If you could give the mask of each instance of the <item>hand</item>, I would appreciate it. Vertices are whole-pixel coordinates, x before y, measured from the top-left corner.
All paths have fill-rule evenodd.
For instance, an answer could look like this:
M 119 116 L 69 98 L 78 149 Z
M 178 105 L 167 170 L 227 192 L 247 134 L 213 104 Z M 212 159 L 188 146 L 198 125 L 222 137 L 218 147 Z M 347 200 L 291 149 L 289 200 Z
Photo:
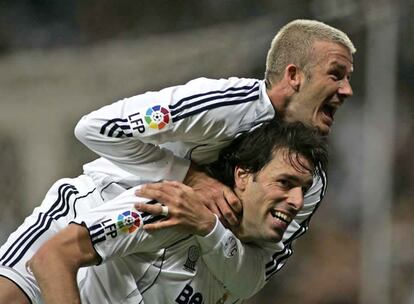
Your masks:
M 134 193 L 139 196 L 154 199 L 168 207 L 168 216 L 165 220 L 149 224 L 144 225 L 144 229 L 149 231 L 172 227 L 176 228 L 182 232 L 204 236 L 212 231 L 216 223 L 216 218 L 212 212 L 200 202 L 200 196 L 190 187 L 178 182 L 168 181 L 144 185 Z M 154 205 L 138 203 L 134 207 L 141 212 L 146 212 L 157 215 L 161 215 L 162 208 L 161 205 Z
M 239 199 L 233 191 L 233 190 L 223 184 L 216 179 L 212 178 L 202 171 L 196 169 L 194 164 L 192 164 L 184 181 L 185 184 L 193 188 L 195 192 L 197 192 L 201 198 L 199 202 L 203 204 L 214 213 L 218 216 L 219 219 L 225 227 L 235 229 L 240 223 L 240 217 L 242 213 L 242 205 Z

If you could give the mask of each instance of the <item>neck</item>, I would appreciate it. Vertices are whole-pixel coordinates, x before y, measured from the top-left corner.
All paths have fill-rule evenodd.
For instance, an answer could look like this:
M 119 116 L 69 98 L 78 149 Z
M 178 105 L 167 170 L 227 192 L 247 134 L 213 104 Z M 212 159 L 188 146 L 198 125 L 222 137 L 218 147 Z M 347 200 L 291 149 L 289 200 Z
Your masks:
M 278 114 L 282 116 L 285 111 L 286 106 L 288 103 L 289 97 L 289 89 L 290 87 L 286 85 L 282 82 L 279 82 L 273 85 L 271 88 L 266 90 L 268 96 L 274 108 Z
M 253 238 L 246 233 L 242 223 L 237 227 L 232 227 L 231 230 L 236 236 L 238 239 L 244 243 L 249 243 L 254 242 L 254 238 Z

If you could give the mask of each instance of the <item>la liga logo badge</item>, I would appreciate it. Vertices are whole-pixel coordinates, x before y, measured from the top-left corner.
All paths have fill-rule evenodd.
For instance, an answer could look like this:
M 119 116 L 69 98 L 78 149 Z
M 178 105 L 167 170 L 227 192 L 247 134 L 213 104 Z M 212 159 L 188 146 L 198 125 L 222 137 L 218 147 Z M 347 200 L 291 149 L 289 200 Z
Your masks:
M 162 129 L 169 123 L 170 119 L 170 114 L 169 110 L 159 105 L 150 108 L 146 111 L 145 120 L 149 127 L 153 129 L 157 129 L 160 130 Z
M 139 216 L 136 212 L 130 211 L 126 211 L 121 214 L 118 215 L 117 220 L 117 225 L 120 230 L 125 233 L 131 233 L 136 230 L 140 226 L 141 222 L 141 220 Z

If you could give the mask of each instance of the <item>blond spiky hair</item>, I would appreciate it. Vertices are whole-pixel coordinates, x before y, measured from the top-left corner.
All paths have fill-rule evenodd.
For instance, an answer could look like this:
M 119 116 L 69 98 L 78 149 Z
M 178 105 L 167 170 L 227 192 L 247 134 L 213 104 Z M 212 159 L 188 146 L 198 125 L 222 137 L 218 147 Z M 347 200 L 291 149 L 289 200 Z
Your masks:
M 271 46 L 267 54 L 265 79 L 268 86 L 280 80 L 283 76 L 285 67 L 289 64 L 294 64 L 306 71 L 308 65 L 311 61 L 311 55 L 312 46 L 315 41 L 325 41 L 338 43 L 346 47 L 352 55 L 355 53 L 356 49 L 353 43 L 345 33 L 333 27 L 319 21 L 298 19 L 290 22 L 280 29 L 272 41 Z

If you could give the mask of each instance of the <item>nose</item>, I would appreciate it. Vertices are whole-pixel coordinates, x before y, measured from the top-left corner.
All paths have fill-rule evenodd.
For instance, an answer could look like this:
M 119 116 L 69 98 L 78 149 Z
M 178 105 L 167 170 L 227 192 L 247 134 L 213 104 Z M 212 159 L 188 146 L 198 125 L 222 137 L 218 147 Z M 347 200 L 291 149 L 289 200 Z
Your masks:
M 346 79 L 341 80 L 340 87 L 339 85 L 338 92 L 339 94 L 345 97 L 351 97 L 353 94 L 352 86 L 351 85 L 349 79 L 344 78 Z
M 293 187 L 295 188 L 291 188 L 288 195 L 288 199 L 287 201 L 290 206 L 294 208 L 297 212 L 301 210 L 303 208 L 304 202 L 304 194 L 302 188 L 303 187 Z

